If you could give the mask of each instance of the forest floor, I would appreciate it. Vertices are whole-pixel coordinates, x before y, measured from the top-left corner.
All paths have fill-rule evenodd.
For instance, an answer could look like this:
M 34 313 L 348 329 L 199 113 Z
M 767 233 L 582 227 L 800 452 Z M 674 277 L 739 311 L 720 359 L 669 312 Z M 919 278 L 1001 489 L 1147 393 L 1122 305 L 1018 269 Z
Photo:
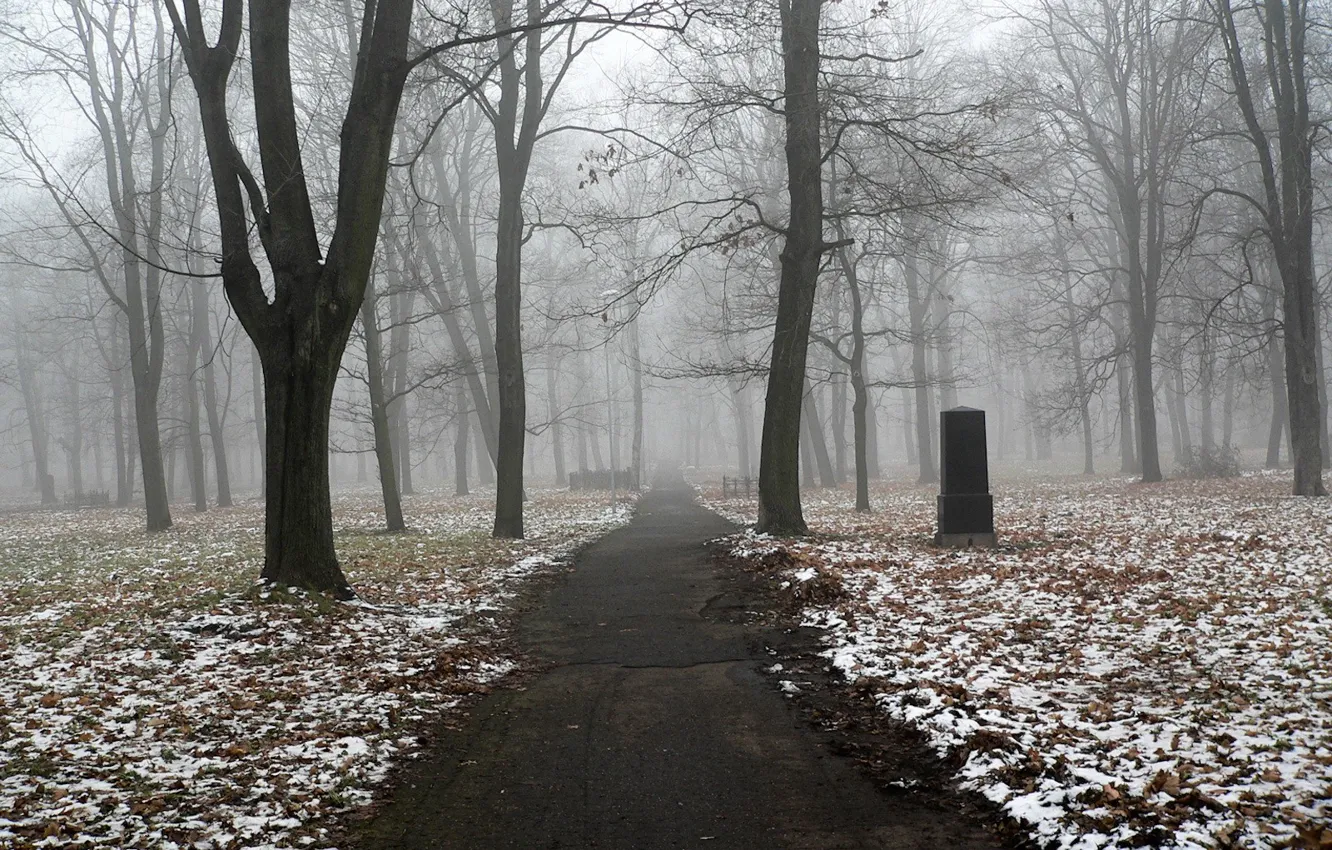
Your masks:
M 484 693 L 516 664 L 502 640 L 510 612 L 530 578 L 563 569 L 574 550 L 630 519 L 631 507 L 610 510 L 603 497 L 534 490 L 526 507 L 526 541 L 491 540 L 491 496 L 408 498 L 408 533 L 379 534 L 383 516 L 371 494 L 334 499 L 339 555 L 360 599 L 345 603 L 256 586 L 262 547 L 262 509 L 258 502 L 196 514 L 177 508 L 175 529 L 151 536 L 142 531 L 141 510 L 11 511 L 0 520 L 0 847 L 275 848 L 322 846 L 338 816 L 368 804 L 391 765 L 420 750 L 422 733 L 471 694 Z
M 530 672 L 472 705 L 466 725 L 440 729 L 428 754 L 396 773 L 372 816 L 349 835 L 350 846 L 367 850 L 680 850 L 694 846 L 719 850 L 997 850 L 1000 846 L 980 811 L 955 793 L 905 795 L 878 786 L 849 758 L 835 757 L 850 743 L 784 698 L 774 669 L 777 659 L 810 652 L 809 630 L 789 628 L 769 616 L 773 600 L 765 581 L 717 561 L 707 542 L 735 531 L 735 526 L 697 504 L 684 482 L 665 477 L 642 497 L 634 520 L 579 553 L 570 572 L 546 586 L 541 602 L 523 615 L 514 633 Z M 900 735 L 902 760 L 938 766 L 914 735 Z
M 919 730 L 955 773 L 958 784 L 991 800 L 1037 847 L 1332 848 L 1332 501 L 1291 499 L 1287 474 L 1253 474 L 1237 480 L 1140 485 L 1124 479 L 1031 477 L 993 482 L 999 548 L 958 551 L 932 547 L 936 488 L 876 485 L 871 515 L 856 515 L 851 490 L 810 491 L 803 500 L 814 536 L 797 542 L 743 532 L 722 540 L 722 550 L 765 573 L 797 603 L 802 624 L 822 630 L 823 657 L 885 715 Z M 722 498 L 719 485 L 700 485 L 705 504 L 740 524 L 755 521 L 754 502 Z M 802 683 L 791 679 L 783 687 L 797 693 Z

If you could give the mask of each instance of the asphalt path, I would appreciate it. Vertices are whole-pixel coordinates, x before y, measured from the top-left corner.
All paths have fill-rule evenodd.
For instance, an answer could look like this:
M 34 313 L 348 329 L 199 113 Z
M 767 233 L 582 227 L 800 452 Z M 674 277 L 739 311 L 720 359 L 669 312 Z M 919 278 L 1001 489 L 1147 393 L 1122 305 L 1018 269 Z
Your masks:
M 762 671 L 772 663 L 758 630 L 724 611 L 737 605 L 705 542 L 733 531 L 735 527 L 697 504 L 680 482 L 645 493 L 633 523 L 604 537 L 578 557 L 574 568 L 522 622 L 518 638 L 542 670 L 518 688 L 498 690 L 481 700 L 462 729 L 443 732 L 431 751 L 402 776 L 391 800 L 358 834 L 358 845 L 377 850 L 453 849 L 611 850 L 847 850 L 864 848 L 988 850 L 998 845 L 974 821 L 933 803 L 882 792 L 847 759 L 831 754 Z

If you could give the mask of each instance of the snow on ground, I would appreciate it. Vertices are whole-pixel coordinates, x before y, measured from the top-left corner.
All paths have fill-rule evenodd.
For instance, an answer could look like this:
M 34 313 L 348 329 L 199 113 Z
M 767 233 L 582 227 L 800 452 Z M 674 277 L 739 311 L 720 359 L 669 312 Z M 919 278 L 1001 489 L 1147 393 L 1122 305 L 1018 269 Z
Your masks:
M 869 678 L 881 709 L 921 730 L 956 770 L 961 784 L 995 801 L 1045 847 L 1332 848 L 1332 501 L 1290 498 L 1288 476 L 1258 475 L 1235 481 L 1138 485 L 1125 480 L 1054 479 L 996 483 L 996 520 L 1001 546 L 991 551 L 933 549 L 934 490 L 891 486 L 876 490 L 874 515 L 855 515 L 850 491 L 822 491 L 806 494 L 806 517 L 817 536 L 801 541 L 778 540 L 748 532 L 726 540 L 731 552 L 774 568 L 804 608 L 806 624 L 825 628 L 826 657 L 851 680 Z M 703 488 L 708 504 L 739 522 L 754 522 L 752 502 L 719 499 L 719 488 Z
M 44 511 L 0 516 L 0 847 L 296 848 L 329 846 L 329 817 L 368 803 L 392 762 L 413 752 L 419 726 L 505 675 L 515 665 L 496 640 L 504 612 L 525 579 L 560 565 L 576 547 L 628 520 L 631 507 L 611 511 L 601 496 L 529 490 L 525 541 L 492 541 L 490 497 L 408 499 L 409 533 L 378 535 L 383 519 L 372 498 L 354 495 L 335 500 L 340 558 L 361 599 L 346 603 L 253 585 L 261 563 L 262 511 L 257 504 L 196 514 L 179 511 L 174 530 L 146 535 L 138 510 Z

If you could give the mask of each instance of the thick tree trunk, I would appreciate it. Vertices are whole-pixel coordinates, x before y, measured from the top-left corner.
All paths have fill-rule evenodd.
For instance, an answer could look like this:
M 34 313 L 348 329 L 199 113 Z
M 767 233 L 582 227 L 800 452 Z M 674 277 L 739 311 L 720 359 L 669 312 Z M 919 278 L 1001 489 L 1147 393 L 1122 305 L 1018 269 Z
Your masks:
M 1323 463 L 1321 441 L 1323 427 L 1322 408 L 1319 402 L 1317 351 L 1319 342 L 1314 303 L 1315 297 L 1312 269 L 1310 241 L 1278 257 L 1283 281 L 1283 327 L 1285 331 L 1285 370 L 1288 399 L 1291 447 L 1295 468 L 1294 495 L 1325 496 L 1322 474 Z
M 798 474 L 801 403 L 805 385 L 807 348 L 820 260 L 823 249 L 822 226 L 823 213 L 819 99 L 819 28 L 822 0 L 780 0 L 780 10 L 784 72 L 786 151 L 790 214 L 781 260 L 781 276 L 761 443 L 758 531 L 786 535 L 807 534 L 800 498 Z
M 499 388 L 498 455 L 496 465 L 496 504 L 493 535 L 498 538 L 520 538 L 524 536 L 523 513 L 523 462 L 526 433 L 526 403 L 521 334 L 521 255 L 523 216 L 521 205 L 521 178 L 504 175 L 505 164 L 501 163 L 500 209 L 497 234 L 496 279 L 496 329 L 495 338 Z
M 275 584 L 310 588 L 345 598 L 354 596 L 336 559 L 333 535 L 328 456 L 331 404 L 343 345 L 313 346 L 307 358 L 290 351 L 264 358 L 266 413 L 266 489 L 265 562 L 261 578 Z

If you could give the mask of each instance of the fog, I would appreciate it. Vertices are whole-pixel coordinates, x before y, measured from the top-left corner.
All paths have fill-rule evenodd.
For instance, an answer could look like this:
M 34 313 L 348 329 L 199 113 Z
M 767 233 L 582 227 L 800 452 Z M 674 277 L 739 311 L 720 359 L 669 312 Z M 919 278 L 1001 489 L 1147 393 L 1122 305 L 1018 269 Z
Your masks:
M 148 529 L 169 528 L 173 516 L 261 498 L 267 488 L 269 577 L 283 576 L 282 525 L 324 527 L 329 489 L 382 493 L 388 530 L 412 525 L 402 495 L 495 490 L 497 536 L 521 537 L 524 488 L 569 486 L 571 475 L 616 469 L 616 488 L 646 486 L 656 470 L 695 469 L 698 479 L 764 479 L 759 525 L 802 532 L 798 487 L 858 489 L 860 509 L 873 510 L 869 481 L 937 482 L 939 412 L 962 404 L 987 411 L 989 456 L 997 475 L 1222 476 L 1294 464 L 1296 493 L 1319 494 L 1326 443 L 1324 168 L 1325 50 L 1319 6 L 1298 9 L 1299 42 L 1283 53 L 1255 10 L 1214 3 L 1053 0 L 979 10 L 933 2 L 828 4 L 816 18 L 818 61 L 800 69 L 798 4 L 784 34 L 774 3 L 554 4 L 537 12 L 480 4 L 402 2 L 365 21 L 355 4 L 292 3 L 289 45 L 277 5 L 71 2 L 13 5 L 0 28 L 3 41 L 0 391 L 3 498 L 9 504 L 142 506 Z M 295 564 L 295 582 L 341 587 L 341 578 Z

